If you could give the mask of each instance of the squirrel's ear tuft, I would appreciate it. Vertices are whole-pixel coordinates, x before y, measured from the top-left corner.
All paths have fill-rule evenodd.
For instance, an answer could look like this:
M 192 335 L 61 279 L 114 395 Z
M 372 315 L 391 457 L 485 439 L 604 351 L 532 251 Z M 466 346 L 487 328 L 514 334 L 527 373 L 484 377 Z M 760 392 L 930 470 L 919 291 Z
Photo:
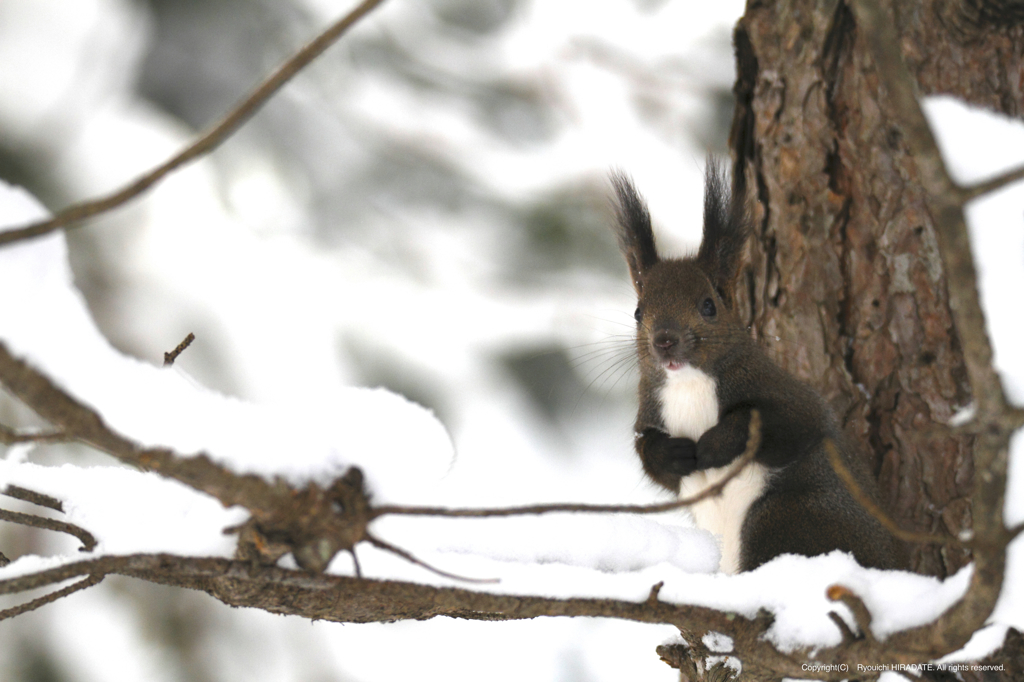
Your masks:
M 738 271 L 741 255 L 749 233 L 748 221 L 742 198 L 731 196 L 727 183 L 725 171 L 710 155 L 706 162 L 705 180 L 703 237 L 696 261 L 719 291 L 724 292 L 727 299 L 732 299 L 729 294 Z
M 616 232 L 621 250 L 627 262 L 632 280 L 638 296 L 642 293 L 643 281 L 647 272 L 659 259 L 657 252 L 649 213 L 646 205 L 629 178 L 620 172 L 614 172 L 610 178 L 617 195 L 616 211 L 617 219 Z

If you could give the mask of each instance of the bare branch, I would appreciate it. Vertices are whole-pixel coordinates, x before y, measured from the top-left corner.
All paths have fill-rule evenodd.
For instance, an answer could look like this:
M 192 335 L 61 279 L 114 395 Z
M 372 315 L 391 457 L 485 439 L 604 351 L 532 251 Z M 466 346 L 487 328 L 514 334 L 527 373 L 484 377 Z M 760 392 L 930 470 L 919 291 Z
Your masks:
M 1005 186 L 1024 179 L 1024 166 L 1022 166 L 999 175 L 993 178 L 971 185 L 959 188 L 961 197 L 961 202 L 965 203 L 984 194 L 993 192 Z
M 830 611 L 827 616 L 832 620 L 839 630 L 842 636 L 843 643 L 848 644 L 859 639 L 861 639 L 852 630 L 843 618 L 839 614 L 834 611 Z
M 366 0 L 298 51 L 275 71 L 246 98 L 210 129 L 178 154 L 119 189 L 105 196 L 71 205 L 49 219 L 30 224 L 21 228 L 0 232 L 0 246 L 20 240 L 37 237 L 75 224 L 118 207 L 141 194 L 178 168 L 208 153 L 217 147 L 258 111 L 279 89 L 341 37 L 349 28 L 378 6 L 384 0 Z
M 825 449 L 832 467 L 843 482 L 856 501 L 888 530 L 892 534 L 900 540 L 913 543 L 963 545 L 958 539 L 951 537 L 945 537 L 933 534 L 908 531 L 900 527 L 860 486 L 841 458 L 832 440 L 825 440 Z
M 59 432 L 31 433 L 19 432 L 0 423 L 0 444 L 9 445 L 32 442 L 39 443 L 46 443 L 67 441 L 68 437 L 64 434 Z
M 7 487 L 2 493 L 7 496 L 51 509 L 63 513 L 63 503 L 56 498 L 29 490 L 12 484 Z
M 689 497 L 663 503 L 646 505 L 598 505 L 567 503 L 541 504 L 502 508 L 468 509 L 452 509 L 437 507 L 421 507 L 390 505 L 375 507 L 371 512 L 371 519 L 388 514 L 455 517 L 494 517 L 542 514 L 560 512 L 589 513 L 625 513 L 646 514 L 661 513 L 686 507 L 720 494 L 726 485 L 741 472 L 755 457 L 760 447 L 761 439 L 761 418 L 757 409 L 751 411 L 747 444 L 741 456 L 737 458 L 726 474 L 720 481 Z
M 168 555 L 142 555 L 110 556 L 76 562 L 26 575 L 0 580 L 0 594 L 14 594 L 43 587 L 84 575 L 101 576 L 133 570 L 156 570 L 169 565 L 178 565 L 180 559 L 194 572 L 200 572 L 205 568 L 208 572 L 214 569 L 207 562 L 227 560 L 209 560 L 199 559 L 185 560 L 181 557 L 168 557 Z
M 526 595 L 503 595 L 395 581 L 365 579 L 292 570 L 224 559 L 141 554 L 124 556 L 110 556 L 69 564 L 30 575 L 0 581 L 0 595 L 35 589 L 83 575 L 98 577 L 115 573 L 158 583 L 205 591 L 228 605 L 259 608 L 271 612 L 339 622 L 388 622 L 396 620 L 420 620 L 441 616 L 477 620 L 515 620 L 549 616 L 587 616 L 616 618 L 638 622 L 670 624 L 683 630 L 712 629 L 734 635 L 738 657 L 751 652 L 791 677 L 802 677 L 800 651 L 793 655 L 780 655 L 762 636 L 772 621 L 762 613 L 753 619 L 700 606 L 678 605 L 646 599 L 640 602 L 589 598 L 555 598 Z
M 87 531 L 76 525 L 43 517 L 0 509 L 0 520 L 4 520 L 22 525 L 60 532 L 72 535 L 80 540 L 83 546 L 80 551 L 88 552 L 93 550 L 97 544 L 95 538 Z
M 876 643 L 871 627 L 872 619 L 870 612 L 860 598 L 846 587 L 839 585 L 832 585 L 827 590 L 826 595 L 832 601 L 839 601 L 847 606 L 851 611 L 861 633 L 862 638 L 871 643 Z
M 36 609 L 78 591 L 84 590 L 97 584 L 102 581 L 104 576 L 90 576 L 73 584 L 41 597 L 12 608 L 0 611 L 0 621 L 17 616 Z
M 358 578 L 362 579 L 363 575 L 360 563 L 354 546 L 350 551 L 350 553 L 353 563 L 355 575 Z
M 501 582 L 497 579 L 478 579 L 461 576 L 444 571 L 433 566 L 417 558 L 408 551 L 392 545 L 377 538 L 371 534 L 367 533 L 366 538 L 373 546 L 396 555 L 414 564 L 422 567 L 438 575 L 460 581 L 472 583 L 487 584 L 491 584 Z
M 195 335 L 191 331 L 178 346 L 170 352 L 164 352 L 164 366 L 171 366 L 182 352 L 190 346 L 195 339 Z

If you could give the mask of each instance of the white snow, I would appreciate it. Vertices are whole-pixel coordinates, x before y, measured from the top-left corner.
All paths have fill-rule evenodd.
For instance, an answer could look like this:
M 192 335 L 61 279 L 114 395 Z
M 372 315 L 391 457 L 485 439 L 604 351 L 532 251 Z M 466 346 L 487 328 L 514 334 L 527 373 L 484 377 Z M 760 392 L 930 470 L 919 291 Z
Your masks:
M 0 480 L 63 500 L 64 515 L 60 518 L 88 530 L 97 540 L 96 554 L 128 554 L 142 552 L 161 552 L 197 556 L 232 556 L 235 543 L 233 537 L 223 535 L 222 529 L 243 522 L 247 517 L 245 510 L 238 508 L 226 509 L 217 501 L 175 481 L 169 481 L 153 473 L 113 467 L 80 467 L 68 464 L 56 468 L 0 460 Z
M 734 643 L 731 637 L 717 632 L 708 632 L 702 638 L 702 642 L 710 651 L 718 653 L 730 653 L 733 649 Z

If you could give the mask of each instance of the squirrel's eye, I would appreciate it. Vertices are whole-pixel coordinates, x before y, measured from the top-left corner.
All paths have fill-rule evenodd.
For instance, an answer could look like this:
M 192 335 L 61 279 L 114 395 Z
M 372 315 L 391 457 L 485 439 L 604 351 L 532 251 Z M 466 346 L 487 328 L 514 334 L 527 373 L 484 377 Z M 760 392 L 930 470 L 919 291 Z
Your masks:
M 634 317 L 637 323 L 641 322 L 642 318 L 642 311 L 640 307 L 637 307 L 634 313 Z
M 706 318 L 711 318 L 715 316 L 717 312 L 715 304 L 711 297 L 704 299 L 701 305 L 701 314 Z

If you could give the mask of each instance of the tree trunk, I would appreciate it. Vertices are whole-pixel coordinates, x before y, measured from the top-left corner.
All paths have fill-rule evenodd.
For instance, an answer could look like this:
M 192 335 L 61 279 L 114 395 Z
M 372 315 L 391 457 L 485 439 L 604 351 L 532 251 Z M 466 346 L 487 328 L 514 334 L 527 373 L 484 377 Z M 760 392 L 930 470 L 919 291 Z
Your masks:
M 949 312 L 943 268 L 913 159 L 888 111 L 888 103 L 848 7 L 837 0 L 787 0 L 768 3 L 751 2 L 735 33 L 738 69 L 737 106 L 731 137 L 737 191 L 747 193 L 757 226 L 748 268 L 737 293 L 754 332 L 782 366 L 815 385 L 829 399 L 872 466 L 893 516 L 906 529 L 953 535 L 970 526 L 973 473 L 969 439 L 931 437 L 930 426 L 945 422 L 970 400 L 958 338 Z M 1013 116 L 1022 115 L 1024 78 L 1024 34 L 1012 3 L 986 5 L 980 0 L 905 0 L 885 3 L 895 20 L 905 58 L 923 93 L 948 93 Z M 912 550 L 912 565 L 918 572 L 945 577 L 969 562 L 969 555 L 957 549 L 917 545 Z

